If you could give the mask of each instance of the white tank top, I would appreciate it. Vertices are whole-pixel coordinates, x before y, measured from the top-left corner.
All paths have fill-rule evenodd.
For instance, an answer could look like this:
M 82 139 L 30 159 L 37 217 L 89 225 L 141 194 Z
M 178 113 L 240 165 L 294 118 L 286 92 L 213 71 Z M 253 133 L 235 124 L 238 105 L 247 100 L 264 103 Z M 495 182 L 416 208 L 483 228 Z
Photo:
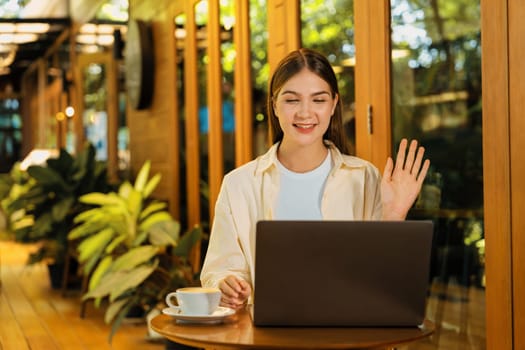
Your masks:
M 277 160 L 280 177 L 280 188 L 277 196 L 274 219 L 279 220 L 318 220 L 322 219 L 321 206 L 321 201 L 326 180 L 331 169 L 331 158 L 329 151 L 327 156 L 321 165 L 313 170 L 305 173 L 298 173 L 291 171 L 286 168 Z

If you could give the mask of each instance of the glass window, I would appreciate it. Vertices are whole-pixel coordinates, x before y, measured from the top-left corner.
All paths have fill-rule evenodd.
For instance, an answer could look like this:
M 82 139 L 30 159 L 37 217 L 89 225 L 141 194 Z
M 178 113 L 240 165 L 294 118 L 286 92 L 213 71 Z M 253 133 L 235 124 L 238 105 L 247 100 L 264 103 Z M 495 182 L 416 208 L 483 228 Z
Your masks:
M 197 28 L 197 60 L 198 88 L 199 94 L 198 98 L 199 108 L 198 114 L 199 122 L 200 144 L 200 185 L 201 189 L 200 206 L 200 216 L 201 220 L 200 224 L 204 229 L 209 231 L 209 221 L 210 217 L 209 210 L 209 177 L 208 166 L 209 162 L 208 145 L 208 122 L 207 79 L 207 73 L 209 58 L 207 54 L 207 41 L 208 19 L 208 0 L 201 0 L 195 6 L 195 21 Z
M 408 216 L 413 219 L 432 219 L 435 225 L 433 254 L 427 316 L 439 325 L 432 343 L 441 348 L 453 343 L 464 349 L 479 349 L 485 347 L 484 290 L 485 284 L 484 269 L 483 196 L 481 80 L 480 0 L 447 0 L 435 1 L 391 0 L 392 129 L 394 150 L 402 137 L 418 139 L 426 149 L 426 153 L 432 164 L 419 198 Z
M 268 124 L 266 107 L 267 91 L 267 87 L 269 76 L 268 51 L 267 50 L 268 37 L 267 18 L 267 10 L 266 0 L 250 0 L 250 23 L 251 59 L 253 83 L 252 97 L 253 101 L 253 153 L 254 157 L 265 153 L 268 148 Z
M 22 125 L 21 118 L 19 112 L 19 103 L 18 99 L 8 98 L 0 100 L 0 173 L 6 173 L 10 171 L 13 164 L 20 160 L 20 154 L 22 139 L 22 135 L 21 131 Z
M 92 143 L 96 150 L 96 160 L 106 161 L 108 156 L 107 133 L 107 98 L 106 75 L 106 69 L 104 64 L 92 63 L 87 66 L 83 71 L 84 93 L 84 110 L 82 118 L 85 135 L 87 140 Z

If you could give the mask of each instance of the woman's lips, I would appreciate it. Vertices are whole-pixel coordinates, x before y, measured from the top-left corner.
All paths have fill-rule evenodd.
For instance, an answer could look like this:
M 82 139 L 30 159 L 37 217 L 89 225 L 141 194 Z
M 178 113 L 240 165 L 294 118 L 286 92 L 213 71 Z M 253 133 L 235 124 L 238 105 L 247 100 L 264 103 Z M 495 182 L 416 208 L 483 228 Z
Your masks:
M 293 124 L 294 126 L 295 127 L 302 130 L 306 130 L 314 128 L 317 125 L 315 124 Z

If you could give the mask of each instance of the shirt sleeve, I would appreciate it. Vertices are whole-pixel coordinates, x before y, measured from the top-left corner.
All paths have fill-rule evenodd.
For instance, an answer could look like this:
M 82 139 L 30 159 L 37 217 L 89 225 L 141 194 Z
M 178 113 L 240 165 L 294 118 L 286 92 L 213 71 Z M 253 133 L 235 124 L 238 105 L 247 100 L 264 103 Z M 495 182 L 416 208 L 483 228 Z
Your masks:
M 233 213 L 230 199 L 231 191 L 229 190 L 228 177 L 225 177 L 215 206 L 215 213 L 209 240 L 208 248 L 202 268 L 200 277 L 202 286 L 209 287 L 218 287 L 221 280 L 230 275 L 234 275 L 246 281 L 252 285 L 249 267 L 246 257 L 242 249 L 239 238 L 239 234 Z
M 381 186 L 381 176 L 377 168 L 369 164 L 367 171 L 366 192 L 368 197 L 365 201 L 365 218 L 372 220 L 381 220 L 382 216 L 382 209 Z

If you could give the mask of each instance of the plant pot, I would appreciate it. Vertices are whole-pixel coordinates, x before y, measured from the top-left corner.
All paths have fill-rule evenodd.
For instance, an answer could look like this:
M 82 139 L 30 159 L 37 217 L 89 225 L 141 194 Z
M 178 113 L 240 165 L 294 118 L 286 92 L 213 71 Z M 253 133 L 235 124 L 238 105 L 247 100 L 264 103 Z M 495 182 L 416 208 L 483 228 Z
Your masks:
M 126 315 L 126 318 L 140 318 L 142 319 L 144 317 L 145 313 L 144 309 L 141 306 L 137 305 L 132 307 L 131 307 Z
M 65 263 L 53 263 L 53 264 L 47 264 L 50 282 L 52 289 L 61 289 L 64 281 Z M 81 285 L 81 278 L 77 274 L 79 264 L 77 260 L 70 257 L 66 288 L 69 289 L 80 289 Z
M 65 265 L 63 264 L 47 264 L 50 281 L 50 282 L 52 289 L 60 289 L 62 285 L 64 273 L 64 269 Z

